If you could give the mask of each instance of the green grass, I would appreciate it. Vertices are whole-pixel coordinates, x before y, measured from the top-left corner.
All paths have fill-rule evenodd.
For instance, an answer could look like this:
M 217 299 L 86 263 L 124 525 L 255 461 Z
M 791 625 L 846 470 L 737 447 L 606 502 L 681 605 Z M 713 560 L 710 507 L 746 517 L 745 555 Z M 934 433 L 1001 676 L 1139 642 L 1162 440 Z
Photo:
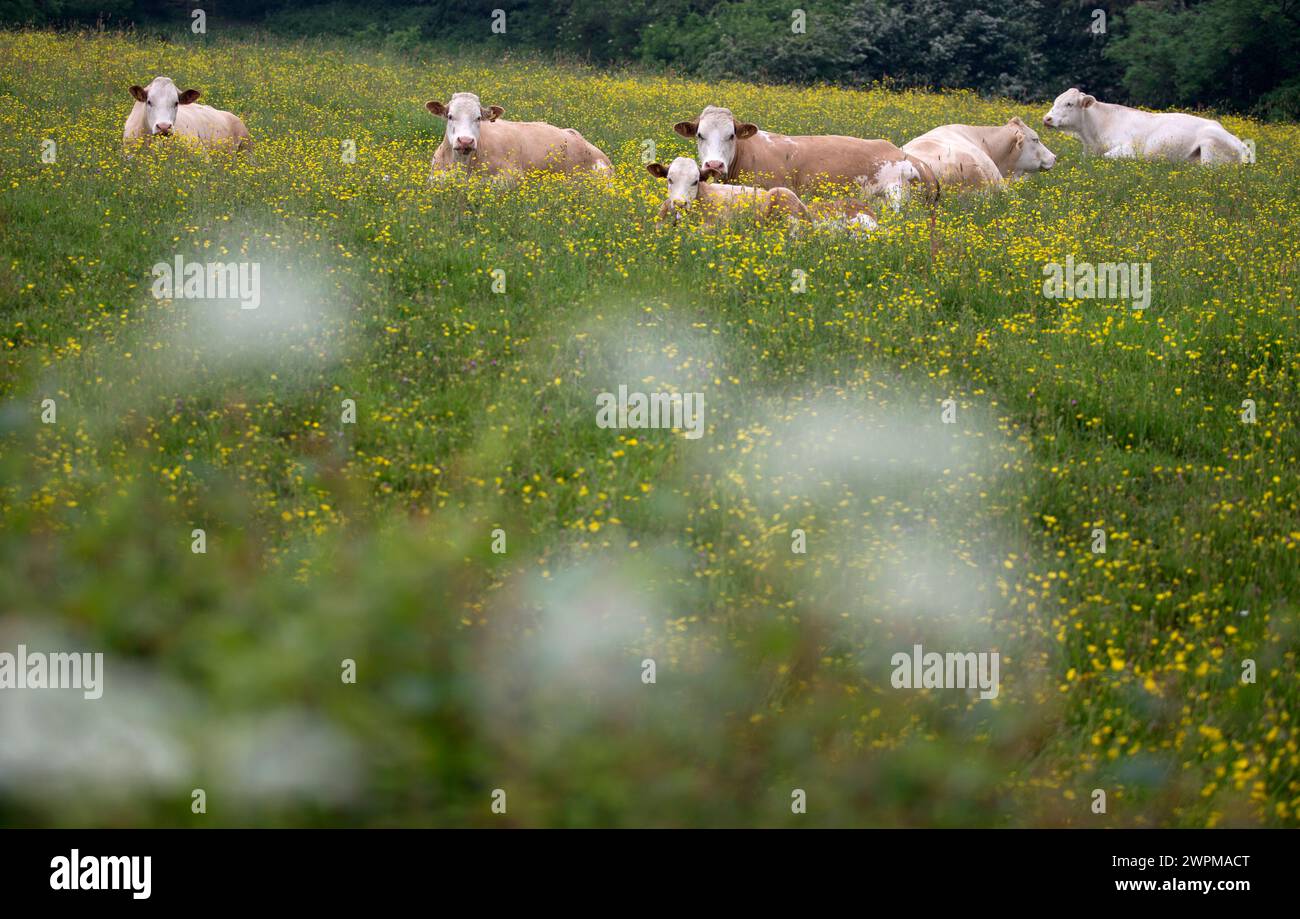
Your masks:
M 927 214 L 911 206 L 868 238 L 755 226 L 659 228 L 652 219 L 662 189 L 640 165 L 645 139 L 663 162 L 690 151 L 670 126 L 714 101 L 774 131 L 876 135 L 900 143 L 942 122 L 1036 121 L 1045 108 L 971 96 L 703 84 L 521 60 L 389 56 L 347 47 L 232 36 L 191 46 L 112 35 L 0 34 L 0 643 L 105 651 L 108 669 L 103 700 L 0 692 L 23 741 L 0 755 L 0 821 L 9 825 L 1295 825 L 1300 801 L 1297 736 L 1297 284 L 1300 130 L 1229 118 L 1225 126 L 1259 145 L 1256 166 L 1218 169 L 1086 159 L 1075 141 L 1045 133 L 1058 168 L 992 195 L 947 196 L 938 209 L 939 256 L 931 262 Z M 441 127 L 421 103 L 467 88 L 516 117 L 577 127 L 617 164 L 610 184 L 536 177 L 508 190 L 481 183 L 424 184 Z M 238 158 L 161 148 L 126 159 L 119 146 L 130 86 L 160 72 L 245 117 L 255 145 Z M 917 642 L 932 650 L 1001 651 L 1000 698 L 892 689 L 890 657 Z M 175 257 L 260 263 L 264 306 L 153 299 L 151 265 Z M 619 387 L 703 392 L 705 437 L 597 428 L 594 397 Z M 1151 263 L 1153 306 L 1044 298 L 1042 264 L 1065 259 Z M 790 813 L 791 789 L 808 791 L 808 814 Z M 208 813 L 191 813 L 191 789 L 208 791 Z M 507 815 L 488 809 L 495 788 L 508 790 Z M 342 399 L 356 400 L 357 424 L 341 425 Z M 806 530 L 808 554 L 791 552 L 792 529 Z M 190 552 L 193 528 L 206 530 L 207 554 Z M 1239 682 L 1245 658 L 1258 662 L 1257 683 Z M 957 424 L 939 422 L 944 399 L 956 400 Z M 1093 528 L 1107 531 L 1106 555 L 1091 552 Z M 357 662 L 356 685 L 339 680 L 344 658 Z M 44 398 L 56 400 L 57 423 L 40 423 Z M 1256 401 L 1257 424 L 1240 422 L 1242 400 Z M 39 159 L 44 138 L 59 143 L 56 163 Z M 342 140 L 357 141 L 357 163 L 340 161 Z M 657 683 L 641 682 L 643 659 L 656 661 Z

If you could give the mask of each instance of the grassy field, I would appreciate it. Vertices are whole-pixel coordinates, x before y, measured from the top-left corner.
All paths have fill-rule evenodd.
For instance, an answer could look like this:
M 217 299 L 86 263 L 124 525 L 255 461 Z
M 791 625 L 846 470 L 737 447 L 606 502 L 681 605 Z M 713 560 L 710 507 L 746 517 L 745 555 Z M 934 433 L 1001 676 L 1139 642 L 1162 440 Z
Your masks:
M 106 653 L 105 695 L 0 692 L 0 825 L 1294 826 L 1300 822 L 1300 506 L 1297 295 L 1300 213 L 1300 128 L 1224 118 L 1226 128 L 1257 143 L 1256 165 L 1221 169 L 1085 158 L 1077 141 L 1044 131 L 1058 167 L 995 195 L 947 196 L 939 205 L 935 259 L 925 210 L 911 205 L 871 235 L 653 223 L 662 188 L 641 165 L 649 141 L 662 162 L 693 151 L 670 127 L 715 102 L 770 130 L 908 139 L 942 123 L 1038 122 L 1046 109 L 967 95 L 714 85 L 508 59 L 385 56 L 363 49 L 243 40 L 167 43 L 124 36 L 8 32 L 0 36 L 0 644 Z M 612 183 L 535 177 L 516 187 L 424 181 L 443 126 L 422 103 L 470 89 L 514 118 L 577 127 L 616 163 Z M 120 148 L 130 86 L 160 73 L 245 118 L 255 146 L 237 157 L 164 145 L 127 159 Z M 919 642 L 927 650 L 1000 652 L 1000 695 L 892 687 L 891 656 Z M 703 392 L 705 434 L 596 427 L 596 395 L 619 388 Z M 262 306 L 153 297 L 151 266 L 175 259 L 258 263 Z M 1151 263 L 1152 305 L 1043 296 L 1043 265 L 1063 261 Z

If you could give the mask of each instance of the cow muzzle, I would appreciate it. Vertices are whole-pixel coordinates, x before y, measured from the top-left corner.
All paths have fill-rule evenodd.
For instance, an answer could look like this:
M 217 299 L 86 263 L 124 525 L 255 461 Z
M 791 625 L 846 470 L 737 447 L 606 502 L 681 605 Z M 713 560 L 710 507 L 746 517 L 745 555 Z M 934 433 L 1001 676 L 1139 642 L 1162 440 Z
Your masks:
M 164 136 L 170 136 L 172 132 L 172 125 L 169 123 L 163 123 L 161 122 L 155 125 L 154 132 L 155 135 Z
M 701 173 L 712 173 L 720 178 L 726 175 L 726 164 L 720 160 L 710 160 L 701 165 Z
M 473 152 L 476 148 L 476 141 L 472 138 L 457 138 L 454 146 L 455 152 L 463 155 L 467 155 Z
M 1054 122 L 1050 114 L 1043 116 L 1042 123 L 1046 126 L 1050 127 L 1054 126 Z

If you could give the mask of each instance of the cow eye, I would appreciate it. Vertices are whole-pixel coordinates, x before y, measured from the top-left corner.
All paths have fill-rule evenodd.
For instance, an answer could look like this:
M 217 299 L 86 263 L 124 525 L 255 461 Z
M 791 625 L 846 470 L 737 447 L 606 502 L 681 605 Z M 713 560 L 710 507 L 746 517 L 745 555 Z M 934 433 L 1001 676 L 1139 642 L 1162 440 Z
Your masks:
M 693 180 L 692 185 L 698 185 L 700 180 L 697 178 Z
M 728 140 L 734 140 L 735 138 L 735 134 L 734 132 L 729 136 Z

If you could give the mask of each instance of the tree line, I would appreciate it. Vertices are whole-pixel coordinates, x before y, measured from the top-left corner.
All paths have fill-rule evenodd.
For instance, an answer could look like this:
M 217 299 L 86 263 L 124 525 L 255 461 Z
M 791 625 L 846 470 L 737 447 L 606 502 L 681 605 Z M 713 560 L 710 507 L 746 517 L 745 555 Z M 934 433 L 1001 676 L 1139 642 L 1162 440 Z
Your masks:
M 561 53 L 597 64 L 629 64 L 704 78 L 860 86 L 882 81 L 901 87 L 962 88 L 1021 99 L 1047 99 L 1075 84 L 1106 100 L 1156 107 L 1214 108 L 1274 119 L 1300 119 L 1300 0 L 951 0 L 533 0 L 365 0 L 0 0 L 0 22 L 7 24 L 68 25 L 92 22 L 141 25 L 186 18 L 192 8 L 285 35 L 332 35 L 382 44 L 400 50 L 483 46 L 505 40 L 515 48 Z

